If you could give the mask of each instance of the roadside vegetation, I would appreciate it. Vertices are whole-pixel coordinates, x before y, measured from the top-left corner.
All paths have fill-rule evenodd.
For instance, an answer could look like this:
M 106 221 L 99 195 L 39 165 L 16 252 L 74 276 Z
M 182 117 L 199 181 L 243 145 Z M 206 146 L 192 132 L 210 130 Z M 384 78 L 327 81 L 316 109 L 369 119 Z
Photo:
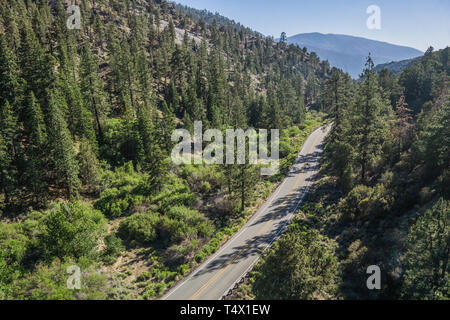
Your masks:
M 328 105 L 333 126 L 325 148 L 325 158 L 315 187 L 299 210 L 297 217 L 287 233 L 268 250 L 247 278 L 231 294 L 229 298 L 252 299 L 403 299 L 449 300 L 450 296 L 450 269 L 449 264 L 450 230 L 449 187 L 450 95 L 448 83 L 450 74 L 450 49 L 435 52 L 431 49 L 419 60 L 396 77 L 387 70 L 376 73 L 370 58 L 358 85 L 335 68 L 326 88 Z M 366 285 L 368 266 L 377 265 L 381 270 L 381 290 L 369 290 Z M 309 241 L 312 236 L 316 239 L 313 245 Z
M 22 299 L 113 299 L 134 298 L 153 299 L 160 296 L 177 281 L 181 279 L 212 254 L 228 239 L 241 228 L 284 176 L 280 175 L 275 178 L 258 178 L 252 189 L 252 195 L 245 210 L 241 211 L 240 190 L 228 194 L 226 174 L 231 169 L 204 165 L 186 165 L 172 168 L 159 193 L 148 197 L 145 189 L 147 176 L 136 173 L 131 163 L 113 170 L 102 170 L 99 182 L 102 189 L 97 200 L 91 203 L 75 199 L 67 202 L 54 202 L 49 204 L 49 210 L 31 212 L 20 222 L 10 223 L 0 222 L 0 243 L 3 263 L 1 267 L 3 298 Z M 310 133 L 322 124 L 320 116 L 308 114 L 305 124 L 300 127 L 294 126 L 281 132 L 285 147 L 281 146 L 283 166 L 289 166 Z M 68 290 L 66 269 L 74 264 L 82 269 L 83 288 L 79 290 Z M 57 277 L 61 277 L 57 282 L 52 281 Z
M 262 179 L 258 166 L 214 166 L 198 165 L 174 166 L 170 158 L 173 145 L 171 134 L 177 128 L 192 132 L 194 121 L 202 121 L 204 129 L 281 129 L 282 171 L 289 167 L 307 136 L 322 123 L 323 114 L 316 112 L 320 81 L 329 77 L 329 62 L 321 62 L 316 55 L 298 47 L 276 42 L 223 17 L 211 21 L 209 13 L 187 11 L 166 1 L 140 0 L 117 0 L 79 1 L 82 20 L 81 29 L 68 30 L 65 1 L 39 1 L 7 0 L 0 5 L 0 299 L 156 299 L 200 264 L 241 227 L 284 176 L 282 172 L 276 177 Z M 82 289 L 69 290 L 66 281 L 75 274 L 66 271 L 76 265 L 81 269 Z
M 334 123 L 326 144 L 321 181 L 287 234 L 265 255 L 248 280 L 246 295 L 258 298 L 316 299 L 337 298 L 449 298 L 448 244 L 449 146 L 449 48 L 437 52 L 431 51 L 396 77 L 385 69 L 376 74 L 371 58 L 358 83 L 304 48 L 265 37 L 226 18 L 156 0 L 79 0 L 83 21 L 81 29 L 68 30 L 65 1 L 9 0 L 0 2 L 0 299 L 156 299 L 201 264 L 246 223 L 282 180 L 308 136 L 323 124 Z M 258 165 L 174 165 L 171 160 L 173 130 L 182 128 L 192 133 L 195 121 L 202 121 L 204 129 L 280 129 L 280 172 L 273 177 L 261 177 Z M 379 264 L 383 271 L 383 291 L 368 293 L 363 280 L 366 265 Z M 73 290 L 66 285 L 74 266 L 81 268 L 81 288 Z

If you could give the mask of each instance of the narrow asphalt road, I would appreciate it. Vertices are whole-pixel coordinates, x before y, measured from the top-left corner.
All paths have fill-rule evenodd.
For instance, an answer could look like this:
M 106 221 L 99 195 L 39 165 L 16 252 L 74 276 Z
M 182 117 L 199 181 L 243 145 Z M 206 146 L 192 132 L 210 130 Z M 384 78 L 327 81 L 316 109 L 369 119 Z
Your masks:
M 283 232 L 294 216 L 300 204 L 314 180 L 319 168 L 319 164 L 323 149 L 323 141 L 328 132 L 330 127 L 325 127 L 317 130 L 311 134 L 305 143 L 296 161 L 286 178 L 269 199 L 240 231 L 186 279 L 171 290 L 161 299 L 166 300 L 220 300 L 247 273 L 258 260 L 262 251 L 273 243 Z

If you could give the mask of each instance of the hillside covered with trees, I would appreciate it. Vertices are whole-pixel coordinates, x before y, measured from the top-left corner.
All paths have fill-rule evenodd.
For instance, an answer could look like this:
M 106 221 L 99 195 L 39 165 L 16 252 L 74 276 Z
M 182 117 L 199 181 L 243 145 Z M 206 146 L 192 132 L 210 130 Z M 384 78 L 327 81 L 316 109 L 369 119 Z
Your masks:
M 4 0 L 0 5 L 0 299 L 156 299 L 186 276 L 238 231 L 288 172 L 307 136 L 327 121 L 334 125 L 325 145 L 326 158 L 318 182 L 292 226 L 257 265 L 240 294 L 245 297 L 285 299 L 376 298 L 449 299 L 449 107 L 450 48 L 436 52 L 429 50 L 424 57 L 397 76 L 385 69 L 377 73 L 370 58 L 358 82 L 304 48 L 271 39 L 223 17 L 158 0 L 75 0 L 81 9 L 81 29 L 68 29 L 67 3 L 61 0 Z M 260 177 L 258 166 L 244 165 L 174 165 L 171 160 L 172 132 L 179 127 L 193 132 L 194 121 L 202 121 L 204 129 L 251 128 L 280 129 L 280 172 L 272 177 Z M 383 271 L 383 290 L 369 293 L 365 286 L 366 266 L 378 264 Z M 74 291 L 67 286 L 68 270 L 81 269 L 82 285 Z
M 332 130 L 327 139 L 321 172 L 314 190 L 310 192 L 307 201 L 301 207 L 297 217 L 287 233 L 268 250 L 247 279 L 230 297 L 236 298 L 281 299 L 404 299 L 448 300 L 450 296 L 450 270 L 449 266 L 450 228 L 449 186 L 450 182 L 450 93 L 449 89 L 450 63 L 450 47 L 435 53 L 431 47 L 424 56 L 396 77 L 386 68 L 377 73 L 370 56 L 358 82 L 351 81 L 347 75 L 333 68 L 331 78 L 324 83 L 323 104 L 333 122 Z M 377 265 L 381 271 L 381 290 L 367 290 L 367 267 Z M 290 262 L 283 265 L 279 261 Z
M 317 114 L 306 111 L 317 104 L 321 82 L 330 74 L 329 65 L 297 47 L 275 42 L 224 18 L 210 19 L 201 14 L 184 13 L 165 1 L 126 0 L 76 1 L 81 7 L 81 29 L 69 29 L 67 7 L 65 1 L 41 1 L 9 0 L 0 3 L 0 299 L 83 299 L 156 298 L 214 251 L 245 222 L 259 202 L 264 200 L 295 159 L 295 154 L 311 131 L 322 123 Z M 281 170 L 278 176 L 262 179 L 254 166 L 174 166 L 169 158 L 172 148 L 171 133 L 178 127 L 192 131 L 194 121 L 203 121 L 203 128 L 281 128 Z M 81 290 L 69 290 L 66 285 L 67 267 L 80 266 L 84 280 Z

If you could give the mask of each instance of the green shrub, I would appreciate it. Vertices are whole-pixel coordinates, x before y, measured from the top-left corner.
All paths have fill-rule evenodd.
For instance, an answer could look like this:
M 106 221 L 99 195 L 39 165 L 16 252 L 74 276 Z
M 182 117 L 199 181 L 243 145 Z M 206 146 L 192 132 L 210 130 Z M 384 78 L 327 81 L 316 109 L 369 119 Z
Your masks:
M 160 220 L 160 217 L 155 213 L 147 212 L 145 213 L 138 213 L 131 216 L 127 218 L 121 222 L 119 228 L 118 233 L 121 238 L 127 241 L 135 241 L 142 244 L 154 242 L 157 238 L 156 227 Z
M 205 182 L 202 184 L 201 191 L 204 195 L 205 194 L 209 193 L 211 190 L 211 186 L 209 182 Z
M 197 250 L 199 246 L 200 241 L 197 239 L 191 239 L 187 244 L 183 242 L 179 245 L 175 244 L 170 247 L 166 252 L 167 257 L 172 261 L 176 262 L 177 264 L 181 264 L 186 262 L 189 261 L 192 256 Z
M 349 193 L 346 198 L 342 199 L 339 204 L 339 211 L 343 213 L 344 217 L 350 219 L 354 219 L 365 214 L 367 208 L 367 204 L 371 195 L 373 191 L 372 188 L 363 185 L 359 185 L 352 189 Z
M 109 189 L 101 193 L 100 199 L 95 202 L 94 207 L 102 212 L 106 216 L 111 218 L 115 218 L 120 217 L 129 213 L 132 209 L 139 205 L 143 203 L 144 197 L 140 195 L 133 194 L 134 187 L 130 186 L 125 186 L 127 187 L 123 187 L 119 190 L 115 188 Z
M 302 133 L 299 127 L 297 126 L 292 126 L 290 127 L 289 127 L 288 131 L 288 135 L 291 137 L 299 135 Z
M 292 299 L 312 300 L 321 297 L 331 299 L 335 297 L 338 286 L 338 261 L 335 255 L 336 242 L 323 236 L 317 230 L 311 230 L 304 232 L 294 229 L 284 235 L 276 242 L 272 248 L 265 253 L 260 261 L 254 268 L 254 275 L 255 279 L 252 285 L 253 292 L 257 299 L 273 299 L 277 300 Z
M 206 253 L 202 251 L 200 252 L 195 256 L 195 260 L 197 263 L 201 263 L 206 257 Z
M 189 269 L 189 265 L 188 264 L 184 264 L 179 266 L 178 266 L 177 270 L 179 274 L 185 276 Z
M 294 147 L 289 139 L 284 139 L 280 141 L 279 150 L 279 152 L 280 158 L 284 158 L 291 154 L 292 153 L 296 152 L 297 150 L 294 149 Z
M 188 191 L 188 192 L 167 191 L 167 192 L 162 193 L 154 200 L 159 203 L 160 211 L 165 212 L 170 208 L 176 206 L 190 206 L 194 204 L 197 200 L 196 196 L 192 192 Z
M 64 263 L 59 259 L 54 260 L 49 264 L 40 262 L 32 273 L 28 273 L 16 281 L 10 298 L 24 300 L 24 299 L 37 300 L 102 300 L 106 299 L 107 279 L 106 275 L 98 274 L 95 269 L 95 265 L 92 265 L 90 261 L 82 259 L 76 262 L 66 257 Z M 77 290 L 68 289 L 67 282 L 69 275 L 67 272 L 68 268 L 74 265 L 78 265 L 82 271 L 81 285 L 81 289 Z
M 362 185 L 357 186 L 350 191 L 346 198 L 342 199 L 339 204 L 339 208 L 345 218 L 350 219 L 354 219 L 363 218 L 368 216 L 375 217 L 387 212 L 392 208 L 394 201 L 393 195 L 387 189 L 384 184 L 379 184 L 373 187 L 369 187 Z
M 196 210 L 190 209 L 186 207 L 180 206 L 176 206 L 178 207 L 173 207 L 168 211 L 167 215 L 169 218 L 174 219 L 181 221 L 186 224 L 193 227 L 197 230 L 196 234 L 200 237 L 208 237 L 212 234 L 213 230 L 212 223 L 205 219 L 203 215 Z
M 103 256 L 102 260 L 107 264 L 111 265 L 112 264 L 116 261 L 116 259 L 124 249 L 124 246 L 122 245 L 122 241 L 113 234 L 112 234 L 105 237 L 105 248 L 103 251 Z
M 57 257 L 61 259 L 68 256 L 70 257 L 79 258 L 84 256 L 88 257 L 92 255 L 97 247 L 101 238 L 106 231 L 106 220 L 102 214 L 98 211 L 85 204 L 77 202 L 66 203 L 58 204 L 55 209 L 49 212 L 41 222 L 41 227 L 42 233 L 40 236 L 40 245 L 46 258 Z
M 222 170 L 217 170 L 216 166 L 210 165 L 187 165 L 183 167 L 180 176 L 187 181 L 191 189 L 197 192 L 206 193 L 212 190 L 216 190 L 222 186 L 224 178 Z M 209 190 L 205 190 L 206 187 L 209 186 Z
M 213 227 L 212 223 L 205 219 L 205 217 L 197 211 L 183 206 L 177 206 L 169 209 L 165 216 L 162 218 L 158 227 L 158 231 L 162 239 L 168 239 L 169 242 L 174 243 L 179 242 L 187 238 L 206 237 L 210 236 L 213 231 Z
M 162 283 L 158 283 L 155 287 L 157 295 L 161 295 L 164 291 L 166 288 L 166 284 Z
M 221 241 L 216 237 L 212 239 L 211 239 L 209 243 L 205 246 L 204 250 L 208 255 L 216 252 L 220 245 Z
M 20 228 L 20 224 L 14 223 L 10 224 L 6 223 L 0 223 L 0 256 L 4 258 L 6 262 L 11 263 L 17 262 L 20 263 L 24 257 L 30 245 L 30 241 L 28 237 L 23 234 L 22 228 Z
M 22 276 L 21 272 L 23 260 L 25 260 L 28 251 L 32 243 L 28 237 L 24 234 L 20 227 L 22 225 L 14 223 L 10 224 L 0 222 L 0 300 L 4 300 L 9 299 L 11 292 L 13 289 L 13 283 Z
M 195 261 L 199 263 L 203 261 L 206 257 L 216 252 L 219 248 L 222 240 L 223 234 L 224 233 L 220 232 L 206 244 L 202 251 L 198 253 L 195 257 Z
M 99 199 L 94 204 L 94 208 L 101 211 L 106 216 L 112 218 L 120 217 L 128 214 L 136 207 L 142 204 L 146 200 L 141 191 L 142 187 L 145 182 L 145 177 L 135 172 L 131 162 L 129 162 L 122 167 L 118 168 L 113 172 L 109 171 L 104 172 L 102 180 L 103 187 L 106 188 L 101 194 Z
M 149 272 L 145 271 L 143 272 L 137 277 L 137 281 L 140 282 L 146 281 L 150 279 L 151 278 L 151 274 Z
M 160 193 L 152 198 L 151 201 L 154 205 L 158 206 L 161 213 L 166 213 L 171 207 L 178 206 L 191 206 L 195 204 L 197 200 L 197 198 L 188 185 L 184 181 L 174 174 L 169 174 L 167 182 L 162 188 Z
M 193 228 L 185 224 L 179 220 L 172 219 L 166 216 L 163 216 L 158 225 L 158 232 L 161 239 L 168 243 L 177 243 L 179 242 L 189 235 L 192 236 L 194 235 L 195 231 Z
M 146 288 L 143 294 L 143 299 L 144 299 L 148 300 L 152 298 L 156 295 L 155 286 L 153 283 L 150 283 Z

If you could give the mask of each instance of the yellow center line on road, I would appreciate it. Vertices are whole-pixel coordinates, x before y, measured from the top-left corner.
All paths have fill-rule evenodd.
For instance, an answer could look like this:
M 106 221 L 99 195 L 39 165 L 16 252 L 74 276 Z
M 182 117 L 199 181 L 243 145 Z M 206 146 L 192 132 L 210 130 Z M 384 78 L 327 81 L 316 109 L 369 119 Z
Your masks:
M 223 267 L 209 280 L 191 296 L 188 300 L 194 300 L 207 288 L 222 274 L 238 259 L 245 250 L 249 248 L 249 246 L 256 240 L 254 240 L 249 243 L 242 249 Z M 256 236 L 257 238 L 265 231 L 272 221 L 273 217 L 282 210 L 285 204 L 289 201 L 297 187 L 300 182 L 300 177 L 301 179 L 303 168 L 298 175 L 294 185 L 291 189 L 285 201 L 280 205 L 279 210 L 273 213 L 270 220 L 266 222 L 264 226 L 263 225 Z M 315 147 L 318 137 L 316 137 L 314 141 L 312 146 L 307 150 L 309 155 L 314 146 Z

